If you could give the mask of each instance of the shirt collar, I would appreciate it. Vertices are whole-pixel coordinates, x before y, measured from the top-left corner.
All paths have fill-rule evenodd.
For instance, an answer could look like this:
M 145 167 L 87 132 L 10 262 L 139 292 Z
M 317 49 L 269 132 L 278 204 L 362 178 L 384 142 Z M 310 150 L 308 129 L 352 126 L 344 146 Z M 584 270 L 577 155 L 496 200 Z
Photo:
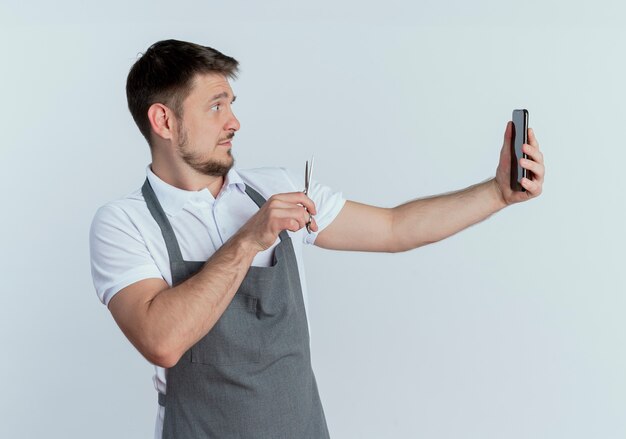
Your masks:
M 216 200 L 210 191 L 206 188 L 196 191 L 190 191 L 178 188 L 167 183 L 161 179 L 151 170 L 151 165 L 146 166 L 146 173 L 148 180 L 158 199 L 164 211 L 171 215 L 175 215 L 179 213 L 188 202 L 206 202 L 213 204 Z M 234 168 L 231 168 L 225 178 L 224 183 L 217 198 L 218 200 L 226 193 L 234 189 L 238 189 L 245 193 L 245 184 L 241 177 Z

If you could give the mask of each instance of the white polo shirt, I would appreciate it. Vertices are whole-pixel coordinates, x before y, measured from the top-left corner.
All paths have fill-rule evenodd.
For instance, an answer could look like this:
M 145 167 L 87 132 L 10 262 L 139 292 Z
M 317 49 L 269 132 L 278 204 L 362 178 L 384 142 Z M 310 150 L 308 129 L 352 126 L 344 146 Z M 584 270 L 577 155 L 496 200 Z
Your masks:
M 274 194 L 301 191 L 304 185 L 284 168 L 263 168 L 247 170 L 230 170 L 225 179 L 223 186 L 216 199 L 207 188 L 199 191 L 186 191 L 167 184 L 154 174 L 148 164 L 146 171 L 147 177 L 172 226 L 180 247 L 183 259 L 187 261 L 205 261 L 242 227 L 247 220 L 260 209 L 245 192 L 245 183 L 255 189 L 266 199 Z M 121 199 L 107 203 L 96 212 L 90 231 L 91 268 L 94 285 L 99 298 L 107 306 L 112 297 L 123 288 L 138 281 L 149 278 L 162 278 L 171 286 L 172 282 L 169 259 L 160 228 L 150 213 L 139 188 Z M 315 218 L 320 230 L 310 233 L 304 228 L 295 233 L 287 231 L 293 242 L 305 305 L 307 310 L 307 293 L 302 254 L 303 244 L 313 244 L 318 233 L 331 223 L 343 207 L 345 200 L 341 193 L 313 181 L 308 194 L 318 208 Z M 278 238 L 272 247 L 256 255 L 251 265 L 266 267 L 271 265 L 274 248 L 278 243 Z M 158 392 L 166 393 L 166 370 L 155 365 L 154 385 Z M 155 431 L 155 439 L 161 439 L 164 408 L 159 406 Z

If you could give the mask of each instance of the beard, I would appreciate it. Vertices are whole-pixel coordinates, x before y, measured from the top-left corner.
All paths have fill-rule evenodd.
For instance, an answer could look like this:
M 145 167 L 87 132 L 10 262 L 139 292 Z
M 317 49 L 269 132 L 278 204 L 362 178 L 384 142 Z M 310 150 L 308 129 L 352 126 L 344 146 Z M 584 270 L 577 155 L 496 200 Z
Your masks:
M 182 126 L 178 138 L 178 152 L 185 163 L 198 172 L 205 175 L 218 177 L 222 177 L 226 176 L 234 164 L 234 159 L 230 149 L 226 150 L 229 157 L 226 163 L 215 160 L 203 160 L 200 155 L 189 150 L 188 146 L 187 130 Z M 232 132 L 227 138 L 221 141 L 228 140 L 235 136 Z

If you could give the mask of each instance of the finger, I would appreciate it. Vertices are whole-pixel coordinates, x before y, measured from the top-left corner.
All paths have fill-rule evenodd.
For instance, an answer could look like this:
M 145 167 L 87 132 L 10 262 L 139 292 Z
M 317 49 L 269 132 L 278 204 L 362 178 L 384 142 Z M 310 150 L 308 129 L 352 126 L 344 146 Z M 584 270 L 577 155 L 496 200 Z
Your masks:
M 303 227 L 309 226 L 310 230 L 317 231 L 317 223 L 314 218 L 312 214 L 305 209 L 295 209 L 290 212 L 297 216 L 294 219 L 298 222 L 299 228 L 296 230 L 291 230 L 294 232 L 301 229 Z
M 536 162 L 542 164 L 543 164 L 544 159 L 543 154 L 536 146 L 529 144 L 524 144 L 522 148 L 524 153 L 525 153 Z
M 524 168 L 532 172 L 535 177 L 537 177 L 532 180 L 538 180 L 543 181 L 545 169 L 543 165 L 535 162 L 531 160 L 522 158 L 520 161 L 520 165 Z
M 310 225 L 312 222 L 313 217 L 311 213 L 310 213 L 306 210 L 304 210 L 304 222 L 305 226 L 307 225 L 311 226 Z
M 506 165 L 510 160 L 511 153 L 510 149 L 511 149 L 512 126 L 512 122 L 508 121 L 504 134 L 503 140 L 503 144 L 502 148 L 500 152 L 500 166 Z
M 522 186 L 526 189 L 527 192 L 529 197 L 535 197 L 541 194 L 542 189 L 542 185 L 538 182 L 536 181 L 532 181 L 527 178 L 523 178 L 521 181 Z
M 311 220 L 310 229 L 314 232 L 318 232 L 319 228 L 316 221 L 314 217 L 312 217 Z
M 509 153 L 512 140 L 513 125 L 511 121 L 509 121 L 506 126 L 503 139 L 503 147 L 501 151 L 501 156 L 503 156 Z
M 513 123 L 512 121 L 508 121 L 505 129 L 504 138 L 504 142 L 507 143 L 507 142 L 510 143 L 512 139 L 513 127 Z
M 303 206 L 286 201 L 278 198 L 272 197 L 271 198 L 267 200 L 267 206 L 273 209 L 291 209 L 297 206 L 303 207 Z
M 539 144 L 537 140 L 533 129 L 532 128 L 528 128 L 528 133 L 527 131 L 528 137 L 528 143 L 534 147 L 538 150 L 539 150 Z
M 276 194 L 269 198 L 279 200 L 293 204 L 299 204 L 306 208 L 310 212 L 314 214 L 317 213 L 315 204 L 307 195 L 302 192 L 294 192 L 290 193 L 286 193 Z
M 293 232 L 296 232 L 306 227 L 309 220 L 308 213 L 307 216 L 306 221 L 303 222 L 298 219 L 292 218 L 286 218 L 283 220 L 285 225 L 283 229 L 289 230 Z M 316 233 L 319 229 L 316 221 L 314 217 L 311 216 L 311 222 L 308 224 L 311 231 Z
M 280 219 L 282 223 L 287 222 L 290 226 L 290 230 L 295 232 L 306 226 L 309 221 L 313 218 L 311 214 L 306 210 L 300 207 L 294 207 L 296 208 L 283 209 L 279 212 L 276 213 L 276 217 Z M 290 224 L 291 221 L 294 224 Z
M 299 203 L 292 202 L 295 200 L 300 198 L 296 197 L 283 197 L 287 194 L 276 194 L 268 199 L 266 204 L 266 208 L 273 209 L 290 209 L 296 206 L 300 207 L 300 211 L 312 211 L 312 213 L 316 213 L 314 203 L 303 194 L 302 195 L 309 200 L 306 205 Z M 293 201 L 285 201 L 288 198 Z
M 298 226 L 296 230 L 291 231 L 296 231 L 306 226 L 307 221 L 308 223 L 309 214 L 306 210 L 300 207 L 294 207 L 296 208 L 285 209 L 283 213 L 284 215 L 292 220 L 297 222 Z

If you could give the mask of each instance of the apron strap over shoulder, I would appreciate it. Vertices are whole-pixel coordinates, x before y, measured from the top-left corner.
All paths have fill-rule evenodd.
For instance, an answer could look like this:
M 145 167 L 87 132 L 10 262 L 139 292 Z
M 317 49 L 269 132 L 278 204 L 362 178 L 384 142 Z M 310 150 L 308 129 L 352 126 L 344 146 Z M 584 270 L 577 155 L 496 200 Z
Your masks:
M 181 251 L 175 235 L 170 223 L 147 178 L 142 188 L 142 192 L 148 208 L 153 217 L 158 224 L 161 230 L 166 246 L 171 266 L 173 279 L 177 278 L 185 273 L 177 273 L 181 270 L 185 270 Z
M 261 195 L 253 188 L 250 185 L 249 187 L 246 183 L 245 188 L 246 192 L 253 201 L 257 204 L 260 209 L 262 206 L 266 201 L 266 199 Z

